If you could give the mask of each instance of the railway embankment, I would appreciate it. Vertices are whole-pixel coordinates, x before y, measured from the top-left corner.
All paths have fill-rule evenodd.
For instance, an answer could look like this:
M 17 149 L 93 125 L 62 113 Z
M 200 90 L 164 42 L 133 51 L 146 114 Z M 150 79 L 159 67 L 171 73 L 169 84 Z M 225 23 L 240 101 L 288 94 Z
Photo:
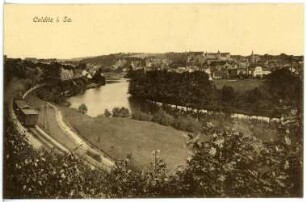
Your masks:
M 65 145 L 65 143 L 60 140 L 53 137 L 49 134 L 44 129 L 37 125 L 34 127 L 28 128 L 22 125 L 18 119 L 14 111 L 13 106 L 13 99 L 11 99 L 9 103 L 9 114 L 10 118 L 14 121 L 15 126 L 20 134 L 24 134 L 27 138 L 29 143 L 36 149 L 43 148 L 55 151 L 61 153 L 65 153 L 74 152 L 78 154 L 89 164 L 93 167 L 109 171 L 115 164 L 111 159 L 107 157 L 104 153 L 88 144 L 75 133 L 64 121 L 60 111 L 56 106 L 52 104 L 47 102 L 47 103 L 55 112 L 55 119 L 58 125 L 61 129 L 70 139 L 74 141 L 75 145 L 79 145 L 73 149 L 73 150 Z M 26 99 L 26 97 L 36 90 L 44 86 L 46 84 L 37 84 L 29 89 L 22 95 L 22 99 Z M 95 159 L 89 154 L 95 154 L 95 156 L 99 156 L 99 160 Z

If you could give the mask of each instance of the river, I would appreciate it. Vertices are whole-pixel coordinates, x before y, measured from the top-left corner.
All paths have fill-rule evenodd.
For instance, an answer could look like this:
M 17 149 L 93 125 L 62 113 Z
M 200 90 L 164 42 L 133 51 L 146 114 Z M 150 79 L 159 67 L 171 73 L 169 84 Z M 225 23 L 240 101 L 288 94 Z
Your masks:
M 104 113 L 105 109 L 112 111 L 113 108 L 118 107 L 124 107 L 128 109 L 131 113 L 136 110 L 140 110 L 144 112 L 154 112 L 156 109 L 153 104 L 141 99 L 132 98 L 132 96 L 128 93 L 129 83 L 128 79 L 123 78 L 119 80 L 106 80 L 106 85 L 86 90 L 83 94 L 79 94 L 68 98 L 67 101 L 71 103 L 71 108 L 78 108 L 81 104 L 85 104 L 88 109 L 87 115 L 94 117 Z
M 129 83 L 128 79 L 121 79 L 119 80 L 107 80 L 106 85 L 96 88 L 86 90 L 83 94 L 81 94 L 68 98 L 67 101 L 71 103 L 71 107 L 78 108 L 80 104 L 84 104 L 87 106 L 88 110 L 87 114 L 92 117 L 96 117 L 97 115 L 104 114 L 105 108 L 111 111 L 115 107 L 123 107 L 127 108 L 132 113 L 135 109 L 143 111 L 147 111 L 154 112 L 154 107 L 150 103 L 143 100 L 138 100 L 132 97 L 128 93 L 128 89 Z M 269 117 L 257 116 L 252 116 L 240 114 L 231 114 L 231 118 L 246 119 L 255 119 L 267 122 L 271 121 Z
M 131 111 L 132 108 L 130 102 L 130 96 L 128 93 L 128 86 L 129 84 L 127 79 L 122 79 L 117 81 L 111 80 L 106 81 L 106 85 L 86 90 L 83 94 L 81 94 L 68 98 L 67 101 L 71 103 L 71 107 L 76 108 L 81 104 L 85 104 L 87 106 L 88 110 L 87 114 L 92 117 L 96 117 L 97 115 L 104 114 L 105 109 L 111 110 L 115 107 L 123 107 L 127 108 Z

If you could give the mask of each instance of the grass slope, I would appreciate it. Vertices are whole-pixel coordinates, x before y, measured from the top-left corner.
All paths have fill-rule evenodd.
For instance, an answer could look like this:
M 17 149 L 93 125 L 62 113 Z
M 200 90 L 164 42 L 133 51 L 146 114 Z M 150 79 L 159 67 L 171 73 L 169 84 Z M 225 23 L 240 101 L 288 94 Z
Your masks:
M 52 108 L 48 107 L 46 107 L 46 102 L 34 96 L 30 95 L 25 100 L 33 107 L 38 110 L 39 110 L 38 122 L 37 124 L 55 139 L 66 147 L 71 150 L 73 150 L 79 146 L 75 143 L 74 143 L 73 139 L 65 134 L 65 133 L 60 127 L 56 120 L 55 112 Z
M 177 166 L 185 164 L 188 153 L 187 148 L 185 148 L 185 138 L 182 134 L 183 132 L 151 122 L 139 121 L 126 118 L 110 118 L 101 117 L 93 118 L 80 113 L 74 109 L 68 108 L 61 108 L 65 119 L 81 136 L 106 153 L 117 160 L 121 159 L 125 159 L 128 154 L 132 154 L 133 161 L 136 166 L 145 167 L 149 166 L 153 159 L 152 151 L 157 149 L 161 151 L 160 156 L 167 164 L 169 169 L 173 171 Z

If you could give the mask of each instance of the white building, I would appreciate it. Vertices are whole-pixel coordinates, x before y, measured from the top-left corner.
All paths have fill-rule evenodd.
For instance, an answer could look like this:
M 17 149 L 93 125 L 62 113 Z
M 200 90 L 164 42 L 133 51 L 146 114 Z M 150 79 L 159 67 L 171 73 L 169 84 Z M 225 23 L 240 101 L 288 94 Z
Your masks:
M 265 69 L 259 66 L 255 67 L 255 68 L 252 74 L 254 78 L 255 77 L 262 77 L 271 73 L 271 71 Z

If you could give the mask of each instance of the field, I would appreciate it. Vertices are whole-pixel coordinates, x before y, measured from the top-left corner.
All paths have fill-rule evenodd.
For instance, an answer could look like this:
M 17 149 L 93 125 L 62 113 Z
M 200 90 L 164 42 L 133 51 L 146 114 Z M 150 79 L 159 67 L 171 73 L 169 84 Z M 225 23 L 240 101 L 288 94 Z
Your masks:
M 166 162 L 170 170 L 174 170 L 177 166 L 185 164 L 188 153 L 185 143 L 186 140 L 182 131 L 175 130 L 171 127 L 166 127 L 155 123 L 135 120 L 126 118 L 109 118 L 101 117 L 93 118 L 82 114 L 73 108 L 60 107 L 66 121 L 86 140 L 116 160 L 125 159 L 130 153 L 136 166 L 143 167 L 148 167 L 153 160 L 152 151 L 157 150 L 161 151 L 160 155 Z M 43 101 L 33 96 L 28 96 L 27 99 L 30 105 L 40 110 L 38 124 L 54 138 L 71 150 L 75 149 L 77 146 L 61 129 L 58 125 L 55 119 L 54 111 L 50 108 L 46 108 Z M 265 142 L 269 142 L 277 139 L 277 133 L 274 128 L 266 124 L 256 124 L 241 120 L 237 122 L 232 120 L 213 120 L 210 121 L 216 126 L 220 126 L 232 128 L 249 136 L 255 136 Z M 210 138 L 202 134 L 200 139 L 206 141 Z
M 132 155 L 132 162 L 134 162 L 137 167 L 148 167 L 155 157 L 151 154 L 155 150 L 160 150 L 160 157 L 167 163 L 169 170 L 174 170 L 177 166 L 185 164 L 188 155 L 188 151 L 185 145 L 185 140 L 186 140 L 181 131 L 176 130 L 170 127 L 166 127 L 152 122 L 139 121 L 126 118 L 110 118 L 100 117 L 94 118 L 81 114 L 77 110 L 69 108 L 61 108 L 65 119 L 82 137 L 112 157 L 117 160 L 125 159 L 128 155 Z
M 225 85 L 227 86 L 231 86 L 233 87 L 235 91 L 239 92 L 243 92 L 254 89 L 255 88 L 260 86 L 263 82 L 263 80 L 255 79 L 248 79 L 244 80 L 214 80 L 213 82 L 219 90 L 220 89 Z

